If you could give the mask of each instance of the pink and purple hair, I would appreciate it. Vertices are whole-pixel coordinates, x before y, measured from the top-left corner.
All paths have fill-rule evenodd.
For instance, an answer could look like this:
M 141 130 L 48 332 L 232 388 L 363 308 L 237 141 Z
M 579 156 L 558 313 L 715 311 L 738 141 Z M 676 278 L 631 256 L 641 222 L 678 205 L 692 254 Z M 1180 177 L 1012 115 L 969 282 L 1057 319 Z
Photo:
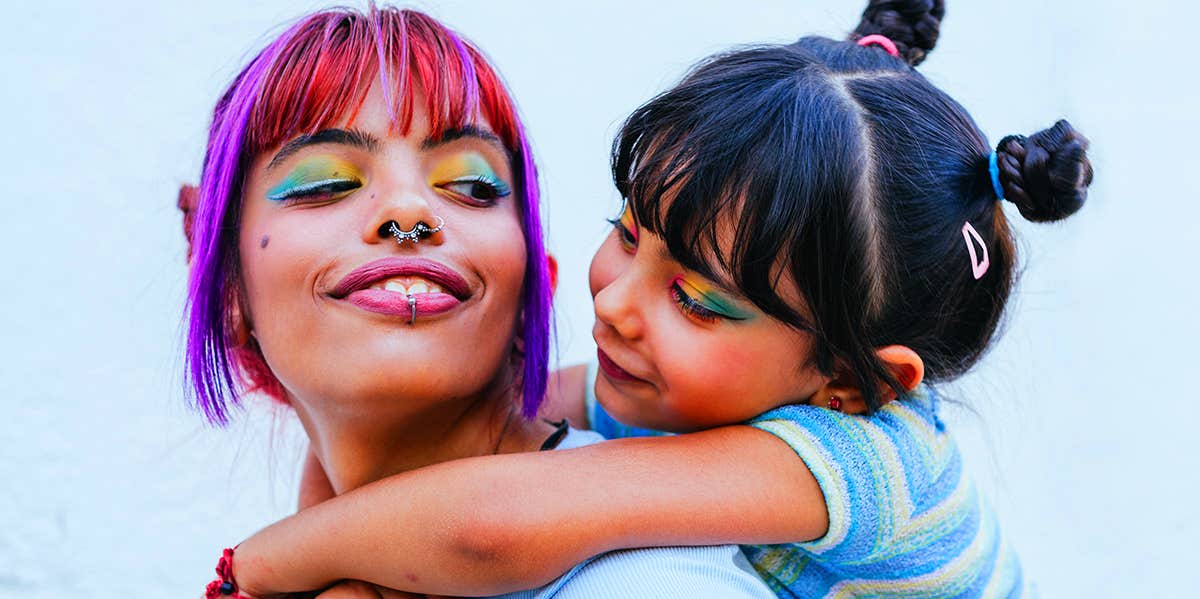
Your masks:
M 371 6 L 367 13 L 337 8 L 305 16 L 267 46 L 240 72 L 215 106 L 191 232 L 192 258 L 188 297 L 187 375 L 194 400 L 210 422 L 221 426 L 229 421 L 230 405 L 237 405 L 244 392 L 261 392 L 283 401 L 284 391 L 252 339 L 245 345 L 235 342 L 233 315 L 241 282 L 238 238 L 243 182 L 253 157 L 296 136 L 314 133 L 347 118 L 353 121 L 374 78 L 380 78 L 393 130 L 406 135 L 416 110 L 422 108 L 429 113 L 432 137 L 468 125 L 478 115 L 485 119 L 510 152 L 528 259 L 523 286 L 522 338 L 524 347 L 522 413 L 529 419 L 535 415 L 545 391 L 551 326 L 551 289 L 539 213 L 539 193 L 533 157 L 514 104 L 495 70 L 477 48 L 423 12 Z M 414 107 L 415 89 L 425 90 L 425 107 Z

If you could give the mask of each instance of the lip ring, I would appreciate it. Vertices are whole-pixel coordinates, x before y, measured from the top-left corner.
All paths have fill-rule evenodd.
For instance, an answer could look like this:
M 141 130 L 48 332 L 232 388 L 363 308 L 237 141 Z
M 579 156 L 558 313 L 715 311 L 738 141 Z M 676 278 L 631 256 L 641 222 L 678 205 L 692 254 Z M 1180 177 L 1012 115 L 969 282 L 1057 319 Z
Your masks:
M 395 257 L 389 257 L 370 262 L 353 270 L 341 279 L 329 294 L 336 299 L 343 299 L 353 292 L 365 289 L 378 281 L 399 276 L 419 276 L 439 285 L 449 294 L 461 301 L 469 298 L 472 294 L 471 289 L 465 278 L 449 267 L 433 260 Z

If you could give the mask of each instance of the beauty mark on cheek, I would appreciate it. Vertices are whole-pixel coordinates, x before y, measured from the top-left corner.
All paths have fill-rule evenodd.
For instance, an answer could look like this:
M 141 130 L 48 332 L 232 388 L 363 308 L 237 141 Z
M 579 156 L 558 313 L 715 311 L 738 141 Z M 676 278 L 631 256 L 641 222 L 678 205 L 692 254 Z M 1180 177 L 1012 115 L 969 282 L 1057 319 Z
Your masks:
M 260 241 L 260 248 L 265 249 L 268 245 L 270 240 L 270 236 L 268 235 L 263 235 Z

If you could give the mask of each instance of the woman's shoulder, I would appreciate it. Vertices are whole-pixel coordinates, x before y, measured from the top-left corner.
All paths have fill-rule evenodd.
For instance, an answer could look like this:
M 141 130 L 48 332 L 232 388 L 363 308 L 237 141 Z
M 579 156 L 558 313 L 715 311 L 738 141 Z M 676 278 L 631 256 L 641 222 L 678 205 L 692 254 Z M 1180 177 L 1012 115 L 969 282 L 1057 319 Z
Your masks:
M 606 553 L 586 561 L 545 587 L 505 597 L 505 599 L 595 599 L 618 597 L 633 599 L 669 599 L 674 597 L 771 598 L 775 597 L 737 547 L 726 545 L 701 547 L 664 547 L 633 549 Z
M 604 436 L 594 431 L 577 429 L 572 427 L 568 429 L 566 434 L 554 449 L 563 450 L 577 448 L 602 442 L 606 440 Z

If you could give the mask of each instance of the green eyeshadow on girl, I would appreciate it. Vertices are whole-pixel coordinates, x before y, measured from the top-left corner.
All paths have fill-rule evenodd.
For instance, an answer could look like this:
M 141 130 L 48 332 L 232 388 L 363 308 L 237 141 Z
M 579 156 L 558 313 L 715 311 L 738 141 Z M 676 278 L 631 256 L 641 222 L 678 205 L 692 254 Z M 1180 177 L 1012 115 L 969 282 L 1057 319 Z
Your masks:
M 690 279 L 680 274 L 672 280 L 671 289 L 676 298 L 686 310 L 704 320 L 713 320 L 715 316 L 737 321 L 748 320 L 754 317 L 752 313 L 740 308 L 727 298 L 713 285 L 702 279 Z

